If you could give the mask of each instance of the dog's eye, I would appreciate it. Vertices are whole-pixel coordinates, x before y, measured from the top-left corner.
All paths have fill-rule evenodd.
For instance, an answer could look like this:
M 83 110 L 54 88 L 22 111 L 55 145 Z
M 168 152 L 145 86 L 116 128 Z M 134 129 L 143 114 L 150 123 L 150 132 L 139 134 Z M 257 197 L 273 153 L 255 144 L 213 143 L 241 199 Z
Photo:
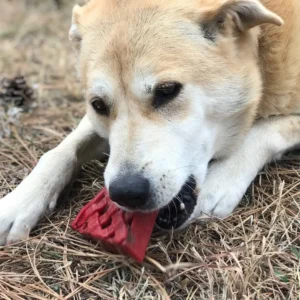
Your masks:
M 181 84 L 177 82 L 166 82 L 168 83 L 163 83 L 156 86 L 154 96 L 154 107 L 158 107 L 167 103 L 172 100 L 178 96 L 182 88 L 182 84 Z
M 101 115 L 108 116 L 109 114 L 109 109 L 103 100 L 104 99 L 98 98 L 100 97 L 96 97 L 91 100 L 91 104 L 94 109 L 97 113 Z

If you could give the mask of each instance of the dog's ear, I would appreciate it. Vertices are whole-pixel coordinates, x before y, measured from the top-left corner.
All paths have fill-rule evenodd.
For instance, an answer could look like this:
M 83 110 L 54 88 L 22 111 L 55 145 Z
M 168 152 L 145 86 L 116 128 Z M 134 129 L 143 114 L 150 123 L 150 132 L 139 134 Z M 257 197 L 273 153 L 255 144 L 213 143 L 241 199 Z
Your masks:
M 80 47 L 80 43 L 82 39 L 82 34 L 80 31 L 80 21 L 81 9 L 82 9 L 79 5 L 75 5 L 73 9 L 72 16 L 72 23 L 71 27 L 69 31 L 69 39 L 72 43 L 73 44 L 75 49 L 77 49 Z
M 203 21 L 202 21 L 204 32 L 209 36 L 217 33 L 215 32 L 225 27 L 227 23 L 231 22 L 235 27 L 236 30 L 240 32 L 244 32 L 254 27 L 267 23 L 273 24 L 279 26 L 283 25 L 283 20 L 276 14 L 267 9 L 259 0 L 230 0 L 225 2 L 222 6 L 216 9 L 210 9 L 205 13 L 203 15 Z

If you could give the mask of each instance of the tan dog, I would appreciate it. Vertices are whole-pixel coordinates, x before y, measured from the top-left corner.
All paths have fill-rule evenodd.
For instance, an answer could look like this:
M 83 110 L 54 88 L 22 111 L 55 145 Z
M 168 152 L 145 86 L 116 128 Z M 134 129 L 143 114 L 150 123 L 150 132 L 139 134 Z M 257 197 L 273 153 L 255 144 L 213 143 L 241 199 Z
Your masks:
M 177 0 L 93 0 L 83 7 L 75 6 L 70 36 L 78 56 L 78 70 L 87 102 L 87 114 L 78 127 L 56 148 L 44 155 L 35 169 L 20 185 L 17 189 L 0 201 L 0 245 L 24 238 L 42 215 L 54 208 L 59 194 L 70 181 L 75 170 L 83 163 L 100 155 L 110 142 L 110 157 L 105 173 L 105 183 L 113 200 L 125 209 L 147 211 L 160 209 L 157 225 L 166 229 L 183 227 L 190 221 L 203 215 L 222 217 L 229 215 L 238 204 L 250 183 L 265 163 L 300 143 L 300 4 L 298 0 Z

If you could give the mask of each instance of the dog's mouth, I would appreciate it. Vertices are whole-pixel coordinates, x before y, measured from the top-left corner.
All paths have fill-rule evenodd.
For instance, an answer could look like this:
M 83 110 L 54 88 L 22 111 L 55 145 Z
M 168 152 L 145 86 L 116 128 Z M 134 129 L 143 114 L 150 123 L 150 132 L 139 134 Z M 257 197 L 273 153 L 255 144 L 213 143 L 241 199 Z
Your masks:
M 197 199 L 197 195 L 195 191 L 196 187 L 196 182 L 193 176 L 190 176 L 181 189 L 177 195 L 171 200 L 169 204 L 161 209 L 160 210 L 156 220 L 156 224 L 159 228 L 167 230 L 174 229 L 181 227 L 189 218 L 193 212 L 196 205 Z

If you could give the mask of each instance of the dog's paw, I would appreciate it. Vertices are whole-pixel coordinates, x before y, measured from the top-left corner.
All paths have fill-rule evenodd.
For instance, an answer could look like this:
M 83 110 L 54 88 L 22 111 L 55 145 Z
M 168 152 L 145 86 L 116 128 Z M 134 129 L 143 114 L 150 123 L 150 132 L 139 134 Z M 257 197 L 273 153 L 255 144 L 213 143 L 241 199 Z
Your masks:
M 0 200 L 0 246 L 6 245 L 28 238 L 30 232 L 37 223 L 40 218 L 46 214 L 52 211 L 56 204 L 57 196 L 55 195 L 51 195 L 42 191 L 41 187 L 36 187 L 28 186 L 25 190 L 23 185 Z
M 0 245 L 10 244 L 20 240 L 26 239 L 32 229 L 37 223 L 40 218 L 54 209 L 58 198 L 62 190 L 71 179 L 74 170 L 75 162 L 74 158 L 69 155 L 64 155 L 52 151 L 44 155 L 39 162 L 30 175 L 24 179 L 22 183 L 12 192 L 0 200 Z
M 216 164 L 209 172 L 208 176 L 205 181 L 203 186 L 200 190 L 200 194 L 199 194 L 196 207 L 194 211 L 193 218 L 199 218 L 200 216 L 204 218 L 208 217 L 225 218 L 231 214 L 241 200 L 253 178 L 245 173 L 242 175 L 238 170 L 240 169 L 235 166 Z
M 222 219 L 227 217 L 231 214 L 238 204 L 243 197 L 244 191 L 227 188 L 217 187 L 219 188 L 212 189 L 209 193 L 201 195 L 198 200 L 198 204 L 200 209 L 197 211 L 204 216 L 220 218 Z

